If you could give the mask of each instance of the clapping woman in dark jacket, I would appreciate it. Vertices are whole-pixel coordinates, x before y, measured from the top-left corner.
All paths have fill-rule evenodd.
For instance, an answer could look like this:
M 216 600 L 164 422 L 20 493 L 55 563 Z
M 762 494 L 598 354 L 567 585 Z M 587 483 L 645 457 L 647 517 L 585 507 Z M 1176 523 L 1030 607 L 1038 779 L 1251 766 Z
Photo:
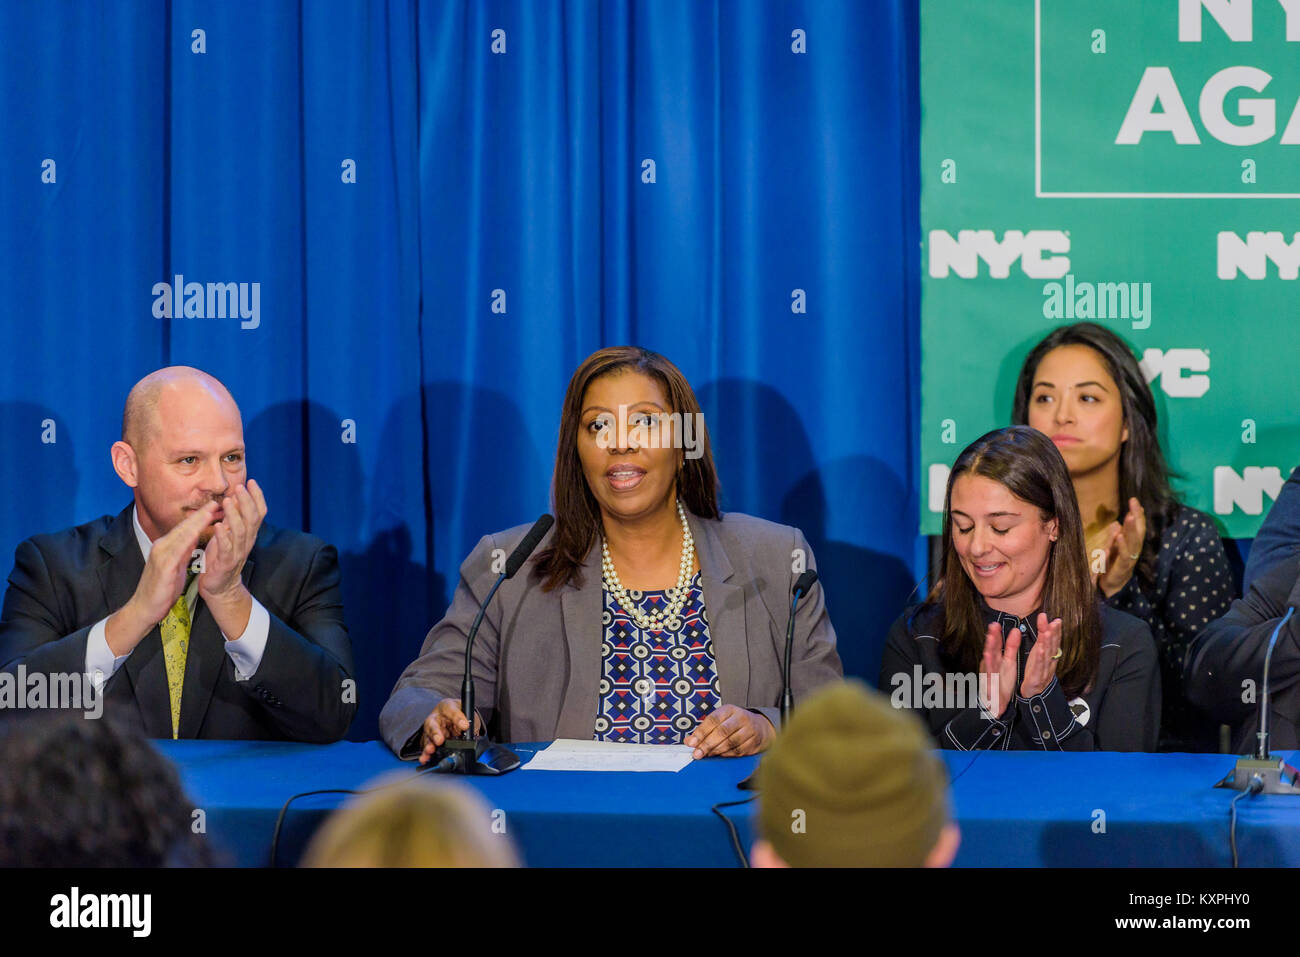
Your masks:
M 1160 686 L 1154 642 L 1145 623 L 1102 604 L 1089 572 L 1080 517 L 1065 463 L 1051 440 L 1032 428 L 1010 427 L 983 435 L 960 454 L 950 474 L 945 503 L 942 564 L 939 579 L 924 604 L 905 612 L 892 627 L 882 661 L 881 687 L 898 707 L 918 708 L 941 747 L 958 749 L 1103 750 L 1155 750 L 1160 712 Z

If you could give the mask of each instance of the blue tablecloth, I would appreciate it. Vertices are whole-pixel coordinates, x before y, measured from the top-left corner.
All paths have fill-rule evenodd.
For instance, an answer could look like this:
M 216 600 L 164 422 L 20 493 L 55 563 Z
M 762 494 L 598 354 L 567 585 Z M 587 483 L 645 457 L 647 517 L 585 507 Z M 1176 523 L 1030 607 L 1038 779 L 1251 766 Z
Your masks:
M 1212 787 L 1234 767 L 1237 758 L 1228 755 L 1172 754 L 981 752 L 976 754 L 942 752 L 952 777 L 955 810 L 962 832 L 962 844 L 956 863 L 960 866 L 1064 866 L 1231 867 L 1229 804 L 1239 792 Z M 1300 796 L 1245 796 L 1238 803 L 1237 844 L 1241 866 L 1300 866 Z M 1281 754 L 1294 765 L 1294 754 Z
M 1231 861 L 1228 836 L 1230 791 L 1211 787 L 1232 768 L 1235 758 L 1221 755 L 1068 754 L 983 752 L 978 754 L 942 752 L 954 781 L 952 798 L 963 835 L 958 866 L 1228 866 Z M 503 810 L 506 827 L 531 866 L 737 866 L 725 823 L 709 810 L 713 804 L 745 798 L 735 785 L 755 768 L 755 758 L 703 760 L 676 774 L 519 771 L 497 778 L 462 778 L 481 793 L 491 808 Z M 286 799 L 297 793 L 324 788 L 357 789 L 382 773 L 414 767 L 397 760 L 381 742 L 341 743 L 325 746 L 262 742 L 160 741 L 157 747 L 177 764 L 210 839 L 235 865 L 267 865 L 276 817 Z M 1242 866 L 1300 866 L 1300 797 L 1262 796 L 1239 801 L 1238 845 Z M 278 863 L 295 863 L 314 830 L 347 796 L 323 795 L 299 799 L 289 810 L 279 844 Z M 723 809 L 736 824 L 744 848 L 752 844 L 754 805 Z M 515 745 L 526 762 L 542 745 Z

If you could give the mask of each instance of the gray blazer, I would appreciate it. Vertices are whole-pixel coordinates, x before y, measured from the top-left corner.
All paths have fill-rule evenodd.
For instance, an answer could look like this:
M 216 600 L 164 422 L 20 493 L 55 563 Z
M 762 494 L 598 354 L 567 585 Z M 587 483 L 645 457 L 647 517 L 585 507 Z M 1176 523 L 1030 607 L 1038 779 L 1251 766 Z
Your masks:
M 546 593 L 533 575 L 531 562 L 501 586 L 486 612 L 475 643 L 473 664 L 477 708 L 495 739 L 508 742 L 547 741 L 559 738 L 591 739 L 594 735 L 601 673 L 603 587 L 598 544 L 589 553 L 581 571 L 582 587 L 568 584 Z M 807 568 L 816 567 L 810 548 L 798 529 L 731 512 L 718 521 L 688 515 L 701 571 L 701 580 L 722 701 L 762 713 L 777 726 L 784 644 L 799 549 Z M 466 639 L 480 603 L 496 580 L 504 560 L 530 528 L 523 525 L 482 539 L 460 568 L 460 581 L 445 617 L 428 632 L 419 657 L 403 672 L 379 717 L 381 735 L 402 758 L 418 757 L 422 723 L 442 697 L 460 698 Z M 843 676 L 820 583 L 801 601 L 796 618 L 791 680 L 796 703 L 813 689 Z M 537 551 L 549 544 L 550 532 Z M 495 550 L 500 562 L 492 569 Z

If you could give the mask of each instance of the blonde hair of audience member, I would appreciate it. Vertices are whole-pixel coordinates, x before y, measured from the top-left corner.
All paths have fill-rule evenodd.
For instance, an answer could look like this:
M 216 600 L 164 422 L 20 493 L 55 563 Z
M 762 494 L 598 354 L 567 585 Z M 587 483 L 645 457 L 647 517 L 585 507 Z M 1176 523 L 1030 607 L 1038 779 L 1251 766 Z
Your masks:
M 301 866 L 317 868 L 392 868 L 405 867 L 500 868 L 520 866 L 519 857 L 508 835 L 494 831 L 492 818 L 484 802 L 469 787 L 453 781 L 431 781 L 401 772 L 381 778 L 366 787 L 378 789 L 350 801 L 326 821 L 305 852 Z

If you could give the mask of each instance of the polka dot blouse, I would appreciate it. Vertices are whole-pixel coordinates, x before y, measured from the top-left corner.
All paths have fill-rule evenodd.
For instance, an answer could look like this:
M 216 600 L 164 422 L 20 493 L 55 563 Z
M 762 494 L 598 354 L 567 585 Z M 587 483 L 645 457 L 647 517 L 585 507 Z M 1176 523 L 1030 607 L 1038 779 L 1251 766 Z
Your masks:
M 1185 696 L 1182 677 L 1184 656 L 1190 643 L 1209 623 L 1227 613 L 1235 594 L 1231 569 L 1216 527 L 1207 514 L 1182 505 L 1159 542 L 1154 583 L 1146 584 L 1135 573 L 1120 591 L 1105 600 L 1112 607 L 1147 621 L 1155 639 L 1161 663 L 1162 703 L 1160 750 L 1217 751 L 1217 727 L 1192 707 Z

